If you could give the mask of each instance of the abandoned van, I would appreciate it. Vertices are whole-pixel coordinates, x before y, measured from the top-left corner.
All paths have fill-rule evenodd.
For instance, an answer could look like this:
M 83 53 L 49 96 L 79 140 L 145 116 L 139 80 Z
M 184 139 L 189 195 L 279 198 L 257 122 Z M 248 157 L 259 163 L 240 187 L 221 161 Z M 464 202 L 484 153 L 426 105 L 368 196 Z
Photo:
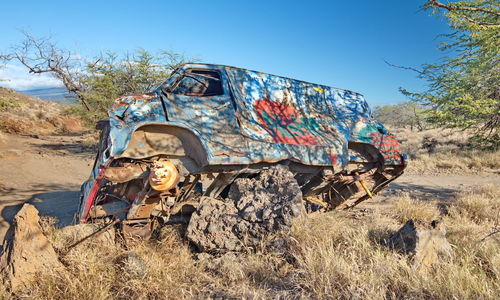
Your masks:
M 300 188 L 305 208 L 309 210 L 347 209 L 373 196 L 402 174 L 406 164 L 406 156 L 401 153 L 398 141 L 384 126 L 372 118 L 370 109 L 361 94 L 346 90 L 229 66 L 208 64 L 185 64 L 173 72 L 163 84 L 150 93 L 124 96 L 116 100 L 108 111 L 109 120 L 98 122 L 101 134 L 96 160 L 89 179 L 82 186 L 82 194 L 78 217 L 80 223 L 119 219 L 125 231 L 146 235 L 151 231 L 153 219 L 169 222 L 181 216 L 189 221 L 189 215 L 197 210 L 201 199 L 209 198 L 223 201 L 233 183 L 240 178 L 255 178 L 264 170 L 276 165 L 286 166 Z

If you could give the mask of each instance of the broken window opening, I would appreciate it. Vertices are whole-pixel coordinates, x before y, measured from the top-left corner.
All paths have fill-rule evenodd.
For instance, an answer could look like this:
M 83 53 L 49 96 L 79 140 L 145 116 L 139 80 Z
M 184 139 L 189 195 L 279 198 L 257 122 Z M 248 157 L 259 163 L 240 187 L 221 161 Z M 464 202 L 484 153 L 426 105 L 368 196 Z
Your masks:
M 203 97 L 223 95 L 223 89 L 221 79 L 219 72 L 210 70 L 189 70 L 178 83 L 173 92 L 174 94 L 190 96 L 194 96 Z

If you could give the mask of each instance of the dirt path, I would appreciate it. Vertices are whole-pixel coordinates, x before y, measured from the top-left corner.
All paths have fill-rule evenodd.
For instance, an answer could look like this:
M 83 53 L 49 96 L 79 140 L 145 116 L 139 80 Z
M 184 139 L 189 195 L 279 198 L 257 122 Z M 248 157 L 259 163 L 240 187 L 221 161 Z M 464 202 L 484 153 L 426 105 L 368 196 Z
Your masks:
M 83 145 L 80 136 L 47 136 L 33 137 L 3 134 L 0 143 L 0 207 L 0 236 L 2 240 L 11 220 L 24 202 L 30 201 L 39 209 L 42 215 L 54 215 L 58 217 L 61 225 L 71 224 L 79 199 L 79 189 L 81 184 L 89 175 L 93 160 L 93 152 L 91 148 Z
M 49 215 L 58 217 L 60 226 L 70 224 L 73 220 L 73 215 L 78 205 L 80 184 L 89 176 L 93 161 L 94 151 L 91 147 L 83 145 L 81 137 L 77 136 L 47 136 L 33 137 L 3 134 L 0 143 L 0 186 L 0 214 L 0 236 L 2 240 L 11 220 L 24 202 L 29 201 L 39 209 L 41 215 Z M 409 175 L 405 174 L 374 200 L 366 202 L 367 206 L 382 204 L 393 194 L 402 191 L 408 191 L 422 199 L 426 197 L 445 200 L 450 198 L 459 191 L 478 185 L 500 183 L 500 175 L 496 174 L 450 175 L 431 176 L 423 175 Z
M 406 191 L 423 200 L 427 197 L 431 197 L 440 200 L 447 200 L 453 197 L 458 192 L 463 191 L 475 186 L 479 186 L 489 184 L 500 184 L 500 174 L 488 173 L 481 174 L 453 175 L 448 174 L 442 175 L 426 175 L 404 174 L 389 186 L 382 196 L 391 194 L 391 192 L 397 192 Z

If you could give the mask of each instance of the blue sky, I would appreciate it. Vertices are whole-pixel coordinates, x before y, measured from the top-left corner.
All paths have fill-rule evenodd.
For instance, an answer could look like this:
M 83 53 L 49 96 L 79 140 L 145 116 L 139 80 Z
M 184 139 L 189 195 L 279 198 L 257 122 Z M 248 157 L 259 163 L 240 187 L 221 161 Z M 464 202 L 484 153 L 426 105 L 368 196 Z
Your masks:
M 436 47 L 439 40 L 438 35 L 449 32 L 446 22 L 421 9 L 424 0 L 346 1 L 188 1 L 93 1 L 39 1 L 3 0 L 0 21 L 0 52 L 23 39 L 20 30 L 25 30 L 36 36 L 51 36 L 59 45 L 83 56 L 92 56 L 102 51 L 112 50 L 117 52 L 130 51 L 141 48 L 154 52 L 163 49 L 174 50 L 210 63 L 226 64 L 356 91 L 362 93 L 372 105 L 398 102 L 407 100 L 397 91 L 400 86 L 414 91 L 424 89 L 424 83 L 411 72 L 393 68 L 385 64 L 384 60 L 400 65 L 415 66 L 438 61 L 443 55 Z M 0 78 L 11 78 L 10 82 L 0 84 L 21 89 L 58 85 L 56 81 L 43 77 L 29 77 L 24 70 L 13 64 L 1 71 Z

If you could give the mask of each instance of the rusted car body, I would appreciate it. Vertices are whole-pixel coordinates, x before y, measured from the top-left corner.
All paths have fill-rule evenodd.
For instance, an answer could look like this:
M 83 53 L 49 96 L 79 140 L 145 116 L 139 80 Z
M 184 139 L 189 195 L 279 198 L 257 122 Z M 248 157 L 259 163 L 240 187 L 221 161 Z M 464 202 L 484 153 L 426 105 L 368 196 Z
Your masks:
M 201 196 L 222 197 L 235 178 L 253 176 L 273 164 L 286 164 L 295 175 L 306 200 L 324 208 L 344 208 L 354 205 L 378 192 L 390 182 L 402 174 L 406 164 L 406 156 L 400 152 L 398 141 L 378 122 L 374 120 L 363 96 L 355 92 L 228 66 L 207 64 L 185 64 L 174 72 L 163 84 L 151 93 L 125 96 L 117 99 L 109 110 L 109 120 L 100 124 L 102 130 L 98 153 L 90 178 L 82 186 L 82 197 L 78 218 L 82 223 L 117 215 L 133 227 L 148 226 L 152 215 L 161 216 L 166 220 L 170 217 L 196 208 L 196 198 Z M 155 188 L 151 177 L 153 173 L 163 178 L 167 176 L 174 183 L 166 189 Z M 158 161 L 168 162 L 173 165 L 158 167 Z

